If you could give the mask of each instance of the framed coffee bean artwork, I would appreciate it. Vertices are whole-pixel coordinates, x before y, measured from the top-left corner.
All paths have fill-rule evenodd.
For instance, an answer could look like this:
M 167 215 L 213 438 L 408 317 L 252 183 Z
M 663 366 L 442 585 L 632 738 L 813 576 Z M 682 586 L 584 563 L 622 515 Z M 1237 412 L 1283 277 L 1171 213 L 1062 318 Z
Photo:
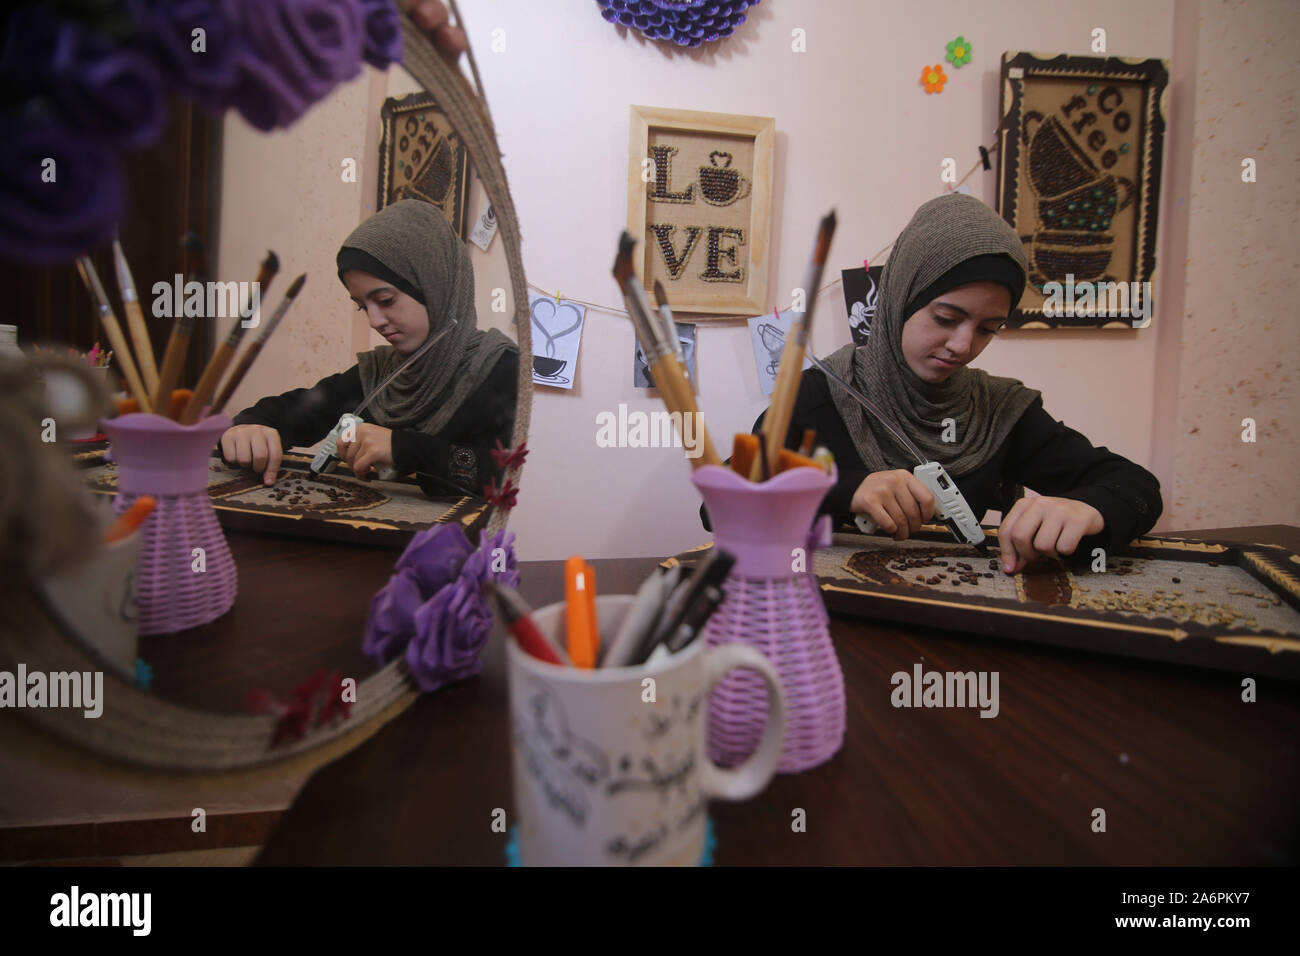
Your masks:
M 1166 60 L 1005 52 L 1002 61 L 1001 123 L 999 129 L 998 211 L 1019 232 L 1030 263 L 1029 283 L 1008 324 L 1017 328 L 1145 328 L 1154 315 L 1155 252 L 1163 142 L 1166 124 L 1169 71 Z
M 380 148 L 380 170 L 377 209 L 402 199 L 413 198 L 429 202 L 441 210 L 456 233 L 464 239 L 466 235 L 469 160 L 466 148 L 429 93 L 417 93 L 404 97 L 386 99 L 381 111 L 382 137 Z
M 769 234 L 775 121 L 771 118 L 633 106 L 631 110 L 628 173 L 628 233 L 638 239 L 638 271 L 648 293 L 657 279 L 662 282 L 674 311 L 719 316 L 756 315 L 767 309 L 766 287 L 770 258 Z

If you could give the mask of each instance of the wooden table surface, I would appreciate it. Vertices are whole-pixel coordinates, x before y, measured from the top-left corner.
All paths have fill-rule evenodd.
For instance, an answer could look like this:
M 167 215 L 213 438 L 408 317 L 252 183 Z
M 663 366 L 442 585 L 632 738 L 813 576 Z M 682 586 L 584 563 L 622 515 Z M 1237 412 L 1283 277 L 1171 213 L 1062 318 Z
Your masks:
M 777 775 L 762 794 L 744 803 L 711 803 L 719 865 L 1173 865 L 1296 864 L 1300 859 L 1300 685 L 1260 679 L 1256 704 L 1241 701 L 1241 675 L 1184 668 L 888 623 L 833 617 L 831 631 L 846 682 L 847 724 L 844 748 L 826 764 L 801 774 Z M 495 633 L 485 653 L 482 676 L 421 698 L 371 740 L 313 775 L 264 847 L 259 864 L 502 865 L 506 837 L 491 828 L 495 808 L 513 814 L 503 634 Z M 1000 713 L 986 720 L 973 708 L 896 709 L 890 704 L 891 675 L 920 663 L 928 670 L 999 672 Z M 657 563 L 654 558 L 594 562 L 602 593 L 630 592 Z M 536 607 L 562 595 L 562 562 L 524 563 L 522 593 Z M 1195 537 L 1275 542 L 1300 550 L 1300 528 L 1269 526 L 1181 533 Z M 794 810 L 806 811 L 806 833 L 792 831 Z M 1095 808 L 1106 810 L 1106 832 L 1092 830 Z

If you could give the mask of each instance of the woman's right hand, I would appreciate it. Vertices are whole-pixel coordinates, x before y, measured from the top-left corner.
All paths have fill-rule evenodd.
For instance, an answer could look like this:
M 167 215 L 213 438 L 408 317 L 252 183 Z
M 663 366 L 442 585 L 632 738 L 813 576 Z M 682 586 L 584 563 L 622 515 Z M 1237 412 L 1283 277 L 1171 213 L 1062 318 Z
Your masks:
M 221 437 L 221 448 L 226 461 L 246 467 L 263 474 L 264 485 L 273 485 L 282 459 L 282 449 L 279 432 L 273 428 L 261 425 L 237 425 L 226 430 Z
M 876 523 L 880 531 L 902 541 L 918 531 L 923 523 L 933 516 L 935 508 L 934 494 L 910 471 L 899 469 L 872 473 L 859 485 L 852 498 L 851 512 L 869 515 Z

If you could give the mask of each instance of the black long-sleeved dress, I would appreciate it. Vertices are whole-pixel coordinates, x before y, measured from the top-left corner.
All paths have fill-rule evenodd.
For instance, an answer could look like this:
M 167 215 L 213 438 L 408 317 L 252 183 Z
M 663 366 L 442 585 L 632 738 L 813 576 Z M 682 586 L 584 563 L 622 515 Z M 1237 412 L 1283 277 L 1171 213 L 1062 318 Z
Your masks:
M 1103 532 L 1083 538 L 1075 554 L 1088 555 L 1095 546 L 1115 551 L 1153 527 L 1163 509 L 1158 480 L 1149 471 L 1103 447 L 1094 447 L 1085 436 L 1054 419 L 1045 411 L 1040 398 L 1025 411 L 994 456 L 974 472 L 954 479 L 976 517 L 991 509 L 1008 511 L 1021 485 L 1040 494 L 1077 500 L 1095 507 L 1106 521 Z M 785 446 L 797 449 L 805 429 L 816 429 L 816 443 L 832 451 L 838 470 L 838 481 L 823 500 L 820 511 L 834 516 L 837 522 L 852 522 L 850 508 L 853 494 L 869 474 L 832 399 L 827 378 L 819 369 L 807 369 L 803 375 Z M 766 412 L 755 422 L 754 431 L 759 431 Z
M 436 436 L 409 429 L 393 429 L 392 442 L 394 466 L 400 475 L 415 474 L 422 490 L 429 496 L 445 496 L 460 491 L 481 495 L 485 485 L 500 476 L 490 454 L 498 441 L 506 448 L 511 444 L 516 406 L 518 354 L 511 349 L 503 353 L 481 385 L 470 395 Z M 282 449 L 311 446 L 325 437 L 344 413 L 351 413 L 364 397 L 359 367 L 355 365 L 347 371 L 328 376 L 310 388 L 301 388 L 264 398 L 233 418 L 234 425 L 256 424 L 272 427 L 280 433 Z

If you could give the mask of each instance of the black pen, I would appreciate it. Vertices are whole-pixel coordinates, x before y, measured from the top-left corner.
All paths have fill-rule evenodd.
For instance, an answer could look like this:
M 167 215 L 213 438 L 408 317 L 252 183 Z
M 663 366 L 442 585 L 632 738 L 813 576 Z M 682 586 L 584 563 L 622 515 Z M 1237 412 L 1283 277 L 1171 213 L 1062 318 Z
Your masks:
M 675 654 L 689 646 L 704 629 L 706 623 L 724 599 L 726 593 L 715 585 L 706 586 L 703 596 L 690 607 L 681 625 L 666 643 L 669 652 Z
M 679 586 L 670 597 L 653 636 L 634 661 L 643 663 L 656 646 L 674 635 L 682 625 L 688 611 L 701 597 L 709 586 L 720 587 L 735 563 L 735 557 L 730 553 L 715 547 L 711 555 L 702 560 L 688 580 Z

